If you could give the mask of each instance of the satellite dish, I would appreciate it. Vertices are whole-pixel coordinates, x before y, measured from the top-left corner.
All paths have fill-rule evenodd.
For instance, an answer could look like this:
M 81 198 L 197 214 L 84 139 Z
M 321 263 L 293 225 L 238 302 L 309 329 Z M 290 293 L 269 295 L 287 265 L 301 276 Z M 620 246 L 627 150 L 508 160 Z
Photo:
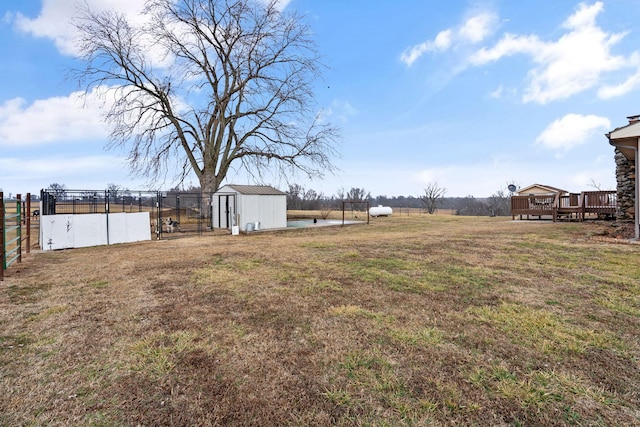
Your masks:
M 508 190 L 511 192 L 515 192 L 517 189 L 517 187 L 513 184 L 509 184 L 508 186 Z

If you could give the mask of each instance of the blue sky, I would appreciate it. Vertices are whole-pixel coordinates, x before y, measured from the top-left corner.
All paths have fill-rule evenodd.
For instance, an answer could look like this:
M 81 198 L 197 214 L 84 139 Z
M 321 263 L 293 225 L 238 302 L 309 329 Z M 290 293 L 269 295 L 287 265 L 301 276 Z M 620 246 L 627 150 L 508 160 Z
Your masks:
M 353 187 L 363 188 L 375 196 L 419 196 L 430 182 L 447 189 L 447 196 L 489 196 L 512 182 L 524 187 L 537 182 L 573 191 L 615 188 L 613 151 L 604 134 L 627 123 L 626 116 L 640 114 L 640 25 L 640 3 L 636 0 L 568 1 L 510 0 L 406 0 L 391 2 L 348 0 L 290 0 L 281 6 L 304 14 L 312 28 L 328 70 L 317 86 L 316 97 L 326 116 L 342 129 L 336 174 L 312 181 L 296 176 L 290 180 L 330 196 Z M 7 193 L 34 193 L 54 182 L 72 189 L 104 189 L 109 182 L 134 190 L 152 187 L 144 178 L 130 176 L 121 150 L 105 150 L 109 130 L 102 121 L 98 102 L 78 102 L 78 84 L 65 78 L 68 69 L 78 65 L 69 19 L 74 15 L 74 0 L 0 0 L 0 187 Z M 144 0 L 85 0 L 93 8 L 111 7 L 135 16 Z M 268 176 L 267 183 L 286 191 L 286 181 Z M 228 183 L 251 183 L 242 175 L 230 175 Z M 173 181 L 153 184 L 153 188 L 169 188 Z

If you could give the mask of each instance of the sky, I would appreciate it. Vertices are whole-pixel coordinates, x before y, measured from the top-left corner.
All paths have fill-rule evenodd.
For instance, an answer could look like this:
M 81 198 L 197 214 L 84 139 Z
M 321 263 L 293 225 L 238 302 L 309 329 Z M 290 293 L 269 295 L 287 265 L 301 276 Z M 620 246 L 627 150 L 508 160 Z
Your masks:
M 325 116 L 342 130 L 334 162 L 339 170 L 320 179 L 265 177 L 265 183 L 286 191 L 290 182 L 329 196 L 360 187 L 374 196 L 421 196 L 429 184 L 437 184 L 451 197 L 488 197 L 513 183 L 522 188 L 538 182 L 574 192 L 597 189 L 616 189 L 614 154 L 605 134 L 628 123 L 627 116 L 640 115 L 640 25 L 640 2 L 636 0 L 569 1 L 509 0 L 408 0 L 375 2 L 358 0 L 292 0 L 280 2 L 282 9 L 302 14 L 312 30 L 327 69 L 315 88 L 316 99 Z M 175 181 L 149 183 L 144 177 L 132 176 L 125 162 L 126 151 L 107 149 L 109 130 L 99 103 L 80 96 L 83 88 L 69 76 L 69 69 L 81 67 L 70 21 L 75 13 L 75 0 L 0 0 L 0 189 L 7 193 L 35 193 L 55 182 L 69 189 L 99 190 L 113 184 L 132 190 L 173 188 Z M 145 0 L 83 0 L 94 9 L 112 8 L 136 18 Z M 241 173 L 231 174 L 225 183 L 255 184 Z M 185 180 L 185 185 L 198 185 L 196 178 Z

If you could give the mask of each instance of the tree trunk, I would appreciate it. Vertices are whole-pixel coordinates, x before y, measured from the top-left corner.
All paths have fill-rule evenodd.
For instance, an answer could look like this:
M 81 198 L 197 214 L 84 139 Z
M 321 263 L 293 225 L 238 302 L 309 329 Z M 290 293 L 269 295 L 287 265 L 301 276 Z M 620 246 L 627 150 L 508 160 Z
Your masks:
M 219 188 L 219 184 L 218 180 L 216 176 L 203 173 L 200 177 L 200 186 L 202 193 L 207 194 L 211 194 L 216 192 Z

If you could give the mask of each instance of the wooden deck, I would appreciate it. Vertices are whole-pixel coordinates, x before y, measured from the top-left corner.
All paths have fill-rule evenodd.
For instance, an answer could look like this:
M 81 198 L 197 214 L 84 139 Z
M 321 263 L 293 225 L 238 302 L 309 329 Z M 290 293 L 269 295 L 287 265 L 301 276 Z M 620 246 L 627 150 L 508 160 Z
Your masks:
M 511 211 L 513 220 L 517 215 L 522 219 L 525 214 L 529 220 L 530 215 L 542 220 L 542 217 L 550 217 L 554 222 L 560 219 L 576 220 L 581 221 L 588 217 L 608 218 L 615 216 L 617 201 L 617 194 L 614 189 L 613 191 L 587 191 L 579 193 L 544 195 L 512 196 L 511 201 Z
M 516 215 L 520 215 L 520 219 L 522 219 L 522 215 L 533 216 L 537 216 L 539 220 L 544 216 L 552 216 L 555 222 L 556 219 L 559 194 L 554 195 L 540 195 L 518 196 L 511 196 L 511 209 L 513 220 Z

